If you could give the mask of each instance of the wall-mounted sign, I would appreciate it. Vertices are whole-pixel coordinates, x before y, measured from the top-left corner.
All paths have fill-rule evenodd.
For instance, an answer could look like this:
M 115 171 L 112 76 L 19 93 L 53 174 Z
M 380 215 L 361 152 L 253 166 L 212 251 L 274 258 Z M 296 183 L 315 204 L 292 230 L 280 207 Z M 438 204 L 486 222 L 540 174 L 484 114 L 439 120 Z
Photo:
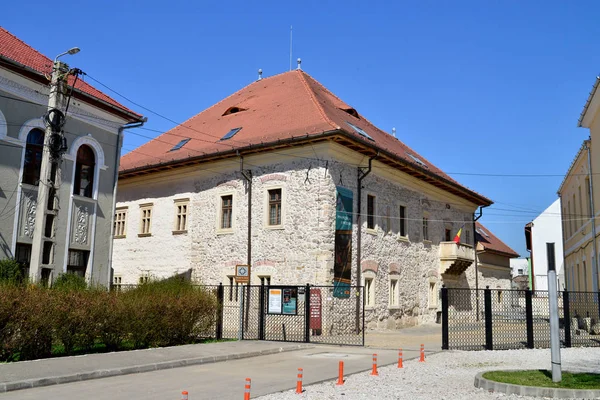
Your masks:
M 248 265 L 236 265 L 235 274 L 235 278 L 237 283 L 246 284 L 250 283 L 249 282 L 250 270 L 250 266 Z
M 269 288 L 268 305 L 268 314 L 274 314 L 297 315 L 298 293 L 298 289 L 295 287 L 289 287 L 273 288 Z

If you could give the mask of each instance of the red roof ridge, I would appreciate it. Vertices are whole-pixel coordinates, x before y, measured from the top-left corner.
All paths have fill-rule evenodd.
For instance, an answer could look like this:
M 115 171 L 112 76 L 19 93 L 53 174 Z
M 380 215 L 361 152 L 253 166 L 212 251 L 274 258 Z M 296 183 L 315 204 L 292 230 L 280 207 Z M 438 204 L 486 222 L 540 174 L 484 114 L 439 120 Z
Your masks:
M 321 105 L 316 101 L 314 93 L 309 87 L 305 77 L 305 74 L 310 77 L 307 73 L 301 70 L 297 70 L 300 77 L 304 87 L 312 102 L 316 107 L 324 121 L 330 125 L 335 129 L 340 129 L 340 127 L 331 120 L 327 115 L 325 111 Z M 315 80 L 311 78 L 314 82 Z M 339 98 L 337 99 L 342 101 Z

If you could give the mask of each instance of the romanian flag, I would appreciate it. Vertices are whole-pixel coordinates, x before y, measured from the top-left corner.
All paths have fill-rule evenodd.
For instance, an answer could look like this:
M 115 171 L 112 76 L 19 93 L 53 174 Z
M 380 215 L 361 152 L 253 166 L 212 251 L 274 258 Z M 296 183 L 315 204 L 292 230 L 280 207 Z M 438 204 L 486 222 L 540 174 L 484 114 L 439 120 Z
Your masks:
M 459 230 L 453 240 L 454 242 L 458 244 L 460 242 L 460 238 L 464 224 L 463 225 Z

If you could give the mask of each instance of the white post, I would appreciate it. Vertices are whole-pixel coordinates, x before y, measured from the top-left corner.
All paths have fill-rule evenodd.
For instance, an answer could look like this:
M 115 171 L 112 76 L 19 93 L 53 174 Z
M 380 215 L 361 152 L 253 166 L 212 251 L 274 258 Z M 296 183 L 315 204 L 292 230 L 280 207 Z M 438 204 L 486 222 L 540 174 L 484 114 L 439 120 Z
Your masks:
M 556 276 L 555 253 L 554 243 L 546 243 L 547 247 L 548 271 L 548 289 L 549 305 L 550 327 L 551 356 L 552 374 L 552 378 L 553 382 L 558 382 L 562 381 L 560 347 L 559 327 L 558 304 L 558 300 Z
M 57 125 L 64 116 L 61 111 L 65 93 L 68 70 L 67 65 L 55 59 L 51 80 L 48 107 L 48 113 L 45 119 L 46 124 L 41 167 L 35 216 L 35 225 L 32 243 L 32 250 L 30 264 L 30 278 L 35 282 L 40 280 L 42 265 L 46 265 L 52 269 L 54 262 L 53 256 L 55 243 L 55 231 L 54 224 L 59 211 L 58 202 L 58 192 L 55 188 L 56 179 L 60 174 L 60 153 L 55 150 L 62 144 L 56 142 L 59 131 L 56 129 Z M 50 195 L 54 197 L 53 201 L 49 204 Z
M 242 292 L 240 302 L 239 321 L 238 336 L 238 340 L 243 340 L 243 324 L 244 306 L 245 290 L 246 286 L 245 285 L 241 285 Z

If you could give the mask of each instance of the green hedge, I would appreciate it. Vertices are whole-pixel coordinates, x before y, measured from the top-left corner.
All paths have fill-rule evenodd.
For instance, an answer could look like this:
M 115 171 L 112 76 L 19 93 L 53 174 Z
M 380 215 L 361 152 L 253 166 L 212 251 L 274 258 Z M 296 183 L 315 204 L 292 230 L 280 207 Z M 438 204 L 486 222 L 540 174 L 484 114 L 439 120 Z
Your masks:
M 150 283 L 122 292 L 112 292 L 93 288 L 83 289 L 75 279 L 63 278 L 62 283 L 50 289 L 27 285 L 0 284 L 0 361 L 36 359 L 61 354 L 83 353 L 98 349 L 107 351 L 186 344 L 196 342 L 200 339 L 213 336 L 218 306 L 215 296 L 206 290 L 179 279 Z

